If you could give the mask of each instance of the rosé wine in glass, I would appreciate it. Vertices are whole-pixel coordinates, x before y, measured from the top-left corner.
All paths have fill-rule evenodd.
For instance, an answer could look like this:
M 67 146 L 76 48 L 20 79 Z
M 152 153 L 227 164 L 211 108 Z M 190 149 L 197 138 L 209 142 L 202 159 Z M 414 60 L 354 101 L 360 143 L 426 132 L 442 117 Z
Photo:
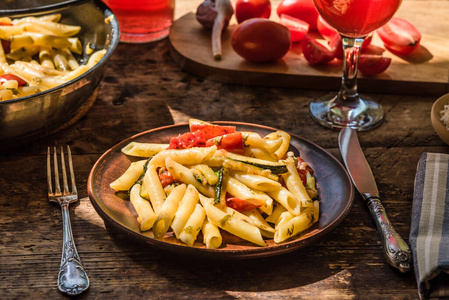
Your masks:
M 113 11 L 117 18 L 120 26 L 120 41 L 132 43 L 140 43 L 156 41 L 166 37 L 172 24 L 174 11 L 174 4 L 175 0 L 102 0 Z
M 361 99 L 358 93 L 357 84 L 357 69 L 361 46 L 365 37 L 371 32 L 387 23 L 393 16 L 401 4 L 401 0 L 313 0 L 318 12 L 327 23 L 338 31 L 342 39 L 344 54 L 342 85 L 337 95 L 323 99 L 316 99 L 310 103 L 310 114 L 313 120 L 322 125 L 334 129 L 341 129 L 347 127 L 362 131 L 374 128 L 382 122 L 384 115 L 382 106 L 374 101 Z
M 328 23 L 344 36 L 353 37 L 362 37 L 367 35 L 371 32 L 382 26 L 389 21 L 399 7 L 401 0 L 314 0 L 315 5 L 320 14 L 326 21 Z

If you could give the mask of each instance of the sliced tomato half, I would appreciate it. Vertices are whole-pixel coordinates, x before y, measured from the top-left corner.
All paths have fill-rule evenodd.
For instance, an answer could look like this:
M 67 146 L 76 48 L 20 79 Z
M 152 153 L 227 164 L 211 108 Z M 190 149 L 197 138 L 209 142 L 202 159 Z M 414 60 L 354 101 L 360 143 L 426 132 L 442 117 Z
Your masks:
M 189 122 L 190 133 L 191 132 L 195 132 L 199 130 L 202 134 L 205 140 L 208 140 L 217 136 L 220 136 L 226 134 L 235 132 L 236 128 L 235 126 L 229 126 L 217 125 L 198 120 L 192 119 Z
M 206 141 L 206 147 L 210 147 L 214 145 L 216 145 L 218 150 L 219 149 L 223 149 L 230 152 L 238 154 L 243 154 L 244 150 L 243 137 L 241 132 L 233 132 L 235 133 L 231 133 L 215 137 Z
M 306 35 L 302 41 L 302 51 L 307 61 L 311 64 L 322 64 L 327 63 L 331 61 L 335 58 L 335 53 L 309 35 Z
M 420 42 L 421 38 L 421 34 L 415 26 L 410 22 L 402 18 L 394 17 L 388 23 L 377 30 L 379 36 L 383 42 L 386 49 L 396 54 L 407 54 L 412 52 L 419 47 Z
M 7 73 L 5 74 L 0 75 L 0 85 L 4 84 L 7 81 L 11 80 L 15 80 L 18 82 L 18 86 L 22 86 L 27 85 L 27 82 L 23 79 L 18 76 L 11 74 Z
M 228 197 L 230 198 L 226 198 L 226 206 L 227 206 L 240 212 L 242 212 L 254 209 L 260 206 L 261 205 L 258 206 L 245 200 L 243 200 L 239 198 L 233 197 Z
M 391 58 L 378 55 L 365 54 L 361 54 L 359 58 L 358 66 L 358 70 L 365 75 L 372 76 L 377 75 L 383 72 L 388 68 L 391 63 Z
M 206 145 L 206 141 L 203 136 L 201 131 L 199 130 L 198 130 L 194 132 L 188 132 L 180 135 L 176 137 L 172 137 L 170 140 L 169 147 L 166 149 L 185 149 L 195 147 L 205 147 Z
M 293 17 L 285 14 L 284 14 L 280 16 L 280 23 L 288 28 L 290 32 L 291 40 L 293 42 L 297 42 L 301 41 L 308 32 L 309 30 L 310 25 L 306 22 L 302 20 Z

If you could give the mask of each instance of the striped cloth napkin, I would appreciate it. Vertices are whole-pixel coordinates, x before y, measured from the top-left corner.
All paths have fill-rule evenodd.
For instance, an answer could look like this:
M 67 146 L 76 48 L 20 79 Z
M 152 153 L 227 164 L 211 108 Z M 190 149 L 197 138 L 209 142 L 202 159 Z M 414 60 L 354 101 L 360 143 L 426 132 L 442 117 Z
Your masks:
M 427 153 L 423 153 L 419 161 L 416 174 L 411 225 L 410 239 L 409 240 L 411 248 L 413 254 L 415 273 L 418 285 L 419 294 L 421 299 L 449 299 L 449 154 Z

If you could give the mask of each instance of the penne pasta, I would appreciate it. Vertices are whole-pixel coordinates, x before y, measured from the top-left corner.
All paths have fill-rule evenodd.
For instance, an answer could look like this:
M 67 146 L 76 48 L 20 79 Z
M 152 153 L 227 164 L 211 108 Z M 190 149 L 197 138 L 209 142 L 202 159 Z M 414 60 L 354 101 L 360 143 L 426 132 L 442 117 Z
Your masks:
M 159 167 L 165 166 L 166 158 L 169 158 L 178 163 L 184 165 L 189 165 L 200 164 L 208 160 L 213 156 L 216 151 L 216 145 L 211 147 L 198 148 L 178 149 L 171 149 L 162 151 L 155 155 L 151 161 L 151 164 Z
M 280 243 L 302 232 L 310 227 L 313 223 L 317 221 L 314 216 L 315 216 L 314 208 L 313 207 L 306 209 L 300 216 L 296 216 L 285 222 L 283 222 L 276 227 L 276 231 L 274 236 L 274 240 L 276 243 Z
M 192 185 L 188 185 L 183 197 L 175 214 L 171 227 L 178 239 L 181 232 L 188 220 L 188 219 L 193 212 L 197 203 L 199 202 L 199 195 L 197 189 Z
M 122 153 L 126 154 L 126 155 L 142 157 L 151 157 L 166 149 L 170 145 L 166 144 L 162 144 L 144 143 L 132 142 L 127 145 L 121 149 Z
M 269 196 L 276 200 L 279 203 L 286 209 L 291 213 L 295 215 L 299 215 L 301 210 L 301 204 L 300 202 L 290 191 L 283 187 L 281 187 L 274 191 L 268 192 L 267 192 Z
M 132 186 L 139 178 L 143 172 L 144 170 L 144 166 L 146 162 L 146 160 L 139 160 L 141 161 L 133 162 L 122 175 L 110 184 L 110 187 L 114 189 L 116 191 L 124 191 L 129 190 Z
M 257 245 L 262 246 L 266 246 L 266 244 L 262 237 L 261 233 L 258 227 L 240 219 L 233 216 L 221 210 L 213 205 L 213 199 L 207 198 L 201 195 L 200 196 L 200 200 L 206 212 L 207 217 L 209 221 L 216 226 L 226 231 L 243 239 L 251 242 Z
M 179 239 L 189 246 L 193 246 L 194 243 L 203 225 L 206 215 L 205 210 L 201 204 L 197 203 L 193 212 L 179 235 Z
M 249 174 L 237 171 L 233 171 L 235 172 L 231 172 L 231 177 L 232 176 L 239 181 L 249 187 L 259 191 L 268 192 L 276 190 L 280 188 L 281 184 L 278 182 L 260 175 L 253 174 Z
M 82 75 L 100 61 L 106 53 L 106 49 L 94 51 L 86 54 L 87 62 L 81 66 L 78 60 L 81 56 L 83 47 L 80 40 L 75 35 L 81 31 L 81 26 L 58 23 L 61 18 L 61 14 L 51 14 L 46 16 L 34 17 L 25 17 L 12 20 L 3 16 L 0 28 L 0 38 L 9 42 L 9 50 L 7 54 L 1 45 L 0 48 L 0 72 L 18 76 L 24 80 L 26 84 L 21 83 L 18 89 L 14 90 L 12 94 L 8 92 L 1 92 L 1 100 L 13 99 L 25 96 L 59 86 Z M 24 86 L 33 87 L 38 86 L 38 88 L 30 88 L 22 90 Z
M 302 181 L 299 176 L 294 159 L 293 157 L 287 157 L 286 162 L 287 168 L 289 172 L 282 175 L 287 188 L 294 196 L 294 197 L 300 201 L 302 207 L 308 207 L 313 206 L 313 202 L 306 190 Z
M 142 204 L 150 207 L 147 218 L 141 208 L 138 218 L 143 230 L 151 225 L 155 239 L 162 240 L 167 232 L 189 246 L 193 246 L 196 242 L 199 232 L 203 234 L 202 241 L 207 249 L 218 249 L 223 243 L 222 230 L 259 246 L 268 246 L 264 239 L 269 239 L 276 243 L 281 243 L 303 232 L 319 219 L 319 201 L 313 201 L 307 191 L 316 195 L 317 191 L 313 171 L 308 164 L 299 157 L 295 157 L 292 151 L 287 152 L 289 144 L 285 145 L 286 140 L 291 141 L 289 135 L 281 130 L 262 138 L 257 133 L 245 133 L 254 145 L 258 145 L 264 154 L 257 157 L 249 157 L 222 149 L 218 150 L 216 145 L 209 147 L 195 147 L 183 149 L 167 149 L 169 144 L 159 144 L 132 142 L 121 149 L 123 154 L 136 157 L 148 157 L 148 159 L 134 163 L 116 180 L 110 186 L 118 189 L 132 185 L 132 197 Z M 189 122 L 197 137 L 201 134 L 211 135 L 215 132 L 236 132 L 232 126 L 214 127 L 219 126 L 200 121 Z M 299 172 L 307 171 L 307 187 L 303 182 Z M 278 161 L 274 160 L 269 151 L 273 151 L 276 157 L 287 157 Z M 11 82 L 5 85 L 13 90 L 18 83 Z M 201 128 L 205 129 L 204 133 L 199 133 Z M 143 221 L 149 223 L 144 228 Z
M 155 238 L 161 240 L 166 233 L 171 224 L 172 221 L 178 208 L 179 204 L 183 197 L 186 190 L 186 185 L 182 184 L 174 188 L 170 194 L 165 200 L 160 207 L 158 214 L 157 212 L 157 217 L 153 225 L 153 232 Z
M 184 183 L 192 185 L 199 191 L 205 195 L 209 197 L 214 197 L 214 188 L 208 185 L 204 185 L 196 180 L 192 172 L 186 167 L 181 164 L 176 162 L 167 156 L 165 165 L 168 170 L 174 178 Z M 153 158 L 151 161 L 155 160 Z
M 137 213 L 140 224 L 141 231 L 146 231 L 151 229 L 156 219 L 156 216 L 148 200 L 144 199 L 140 196 L 140 188 L 141 188 L 140 184 L 135 184 L 130 191 L 130 200 L 133 206 Z
M 220 247 L 222 243 L 222 237 L 218 227 L 209 222 L 207 218 L 204 222 L 202 227 L 203 241 L 206 246 L 206 248 L 211 249 L 216 249 Z
M 166 195 L 161 183 L 155 167 L 149 163 L 146 171 L 142 180 L 141 195 L 144 198 L 149 199 L 156 214 L 158 214 L 166 198 Z

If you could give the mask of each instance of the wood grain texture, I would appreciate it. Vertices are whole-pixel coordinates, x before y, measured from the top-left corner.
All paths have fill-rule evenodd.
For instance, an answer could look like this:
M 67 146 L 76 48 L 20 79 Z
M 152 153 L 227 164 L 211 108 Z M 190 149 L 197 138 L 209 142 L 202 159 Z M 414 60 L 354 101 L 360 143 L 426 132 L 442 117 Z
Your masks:
M 120 141 L 142 131 L 166 125 L 184 123 L 191 117 L 206 120 L 239 121 L 256 123 L 283 129 L 303 137 L 323 147 L 341 161 L 337 139 L 338 133 L 315 124 L 308 115 L 308 105 L 312 99 L 322 96 L 327 92 L 305 89 L 249 86 L 216 82 L 194 76 L 182 71 L 171 59 L 168 50 L 168 40 L 140 45 L 120 44 L 111 59 L 98 92 L 98 98 L 89 113 L 72 126 L 58 133 L 0 152 L 0 299 L 66 299 L 58 291 L 56 285 L 62 246 L 62 223 L 59 208 L 48 203 L 46 180 L 46 150 L 49 145 L 71 145 L 78 188 L 81 200 L 70 208 L 74 235 L 78 251 L 91 281 L 91 287 L 80 299 L 209 299 L 418 299 L 414 273 L 400 274 L 387 265 L 382 255 L 382 247 L 373 222 L 360 196 L 356 195 L 355 204 L 348 216 L 337 229 L 314 245 L 282 256 L 244 261 L 199 260 L 183 256 L 176 256 L 137 242 L 106 227 L 87 198 L 87 178 L 92 167 L 102 153 Z M 385 122 L 374 130 L 360 133 L 359 138 L 378 185 L 387 213 L 398 232 L 408 241 L 415 172 L 420 155 L 424 152 L 449 153 L 449 147 L 440 140 L 433 130 L 430 121 L 430 109 L 437 96 L 393 95 L 385 93 L 367 95 L 383 104 L 386 114 Z
M 230 42 L 232 33 L 236 26 L 235 19 L 222 35 L 223 56 L 221 60 L 215 60 L 211 53 L 211 32 L 203 28 L 196 19 L 194 13 L 190 13 L 177 20 L 172 27 L 169 38 L 171 48 L 170 52 L 175 62 L 184 70 L 203 78 L 224 82 L 252 85 L 282 87 L 311 88 L 330 91 L 337 91 L 341 85 L 342 62 L 337 60 L 325 66 L 312 66 L 303 57 L 300 43 L 294 43 L 291 49 L 283 59 L 273 63 L 252 63 L 243 59 L 233 50 Z M 377 92 L 403 94 L 438 95 L 449 91 L 449 55 L 447 51 L 449 43 L 445 35 L 449 23 L 444 12 L 449 9 L 449 3 L 445 1 L 404 1 L 396 15 L 412 22 L 422 33 L 421 46 L 411 54 L 403 56 L 397 56 L 386 50 L 383 55 L 392 58 L 392 62 L 387 71 L 375 77 L 367 77 L 360 74 L 358 82 L 360 90 L 368 92 Z M 383 49 L 383 43 L 375 33 L 372 44 Z M 279 20 L 274 9 L 270 19 Z

